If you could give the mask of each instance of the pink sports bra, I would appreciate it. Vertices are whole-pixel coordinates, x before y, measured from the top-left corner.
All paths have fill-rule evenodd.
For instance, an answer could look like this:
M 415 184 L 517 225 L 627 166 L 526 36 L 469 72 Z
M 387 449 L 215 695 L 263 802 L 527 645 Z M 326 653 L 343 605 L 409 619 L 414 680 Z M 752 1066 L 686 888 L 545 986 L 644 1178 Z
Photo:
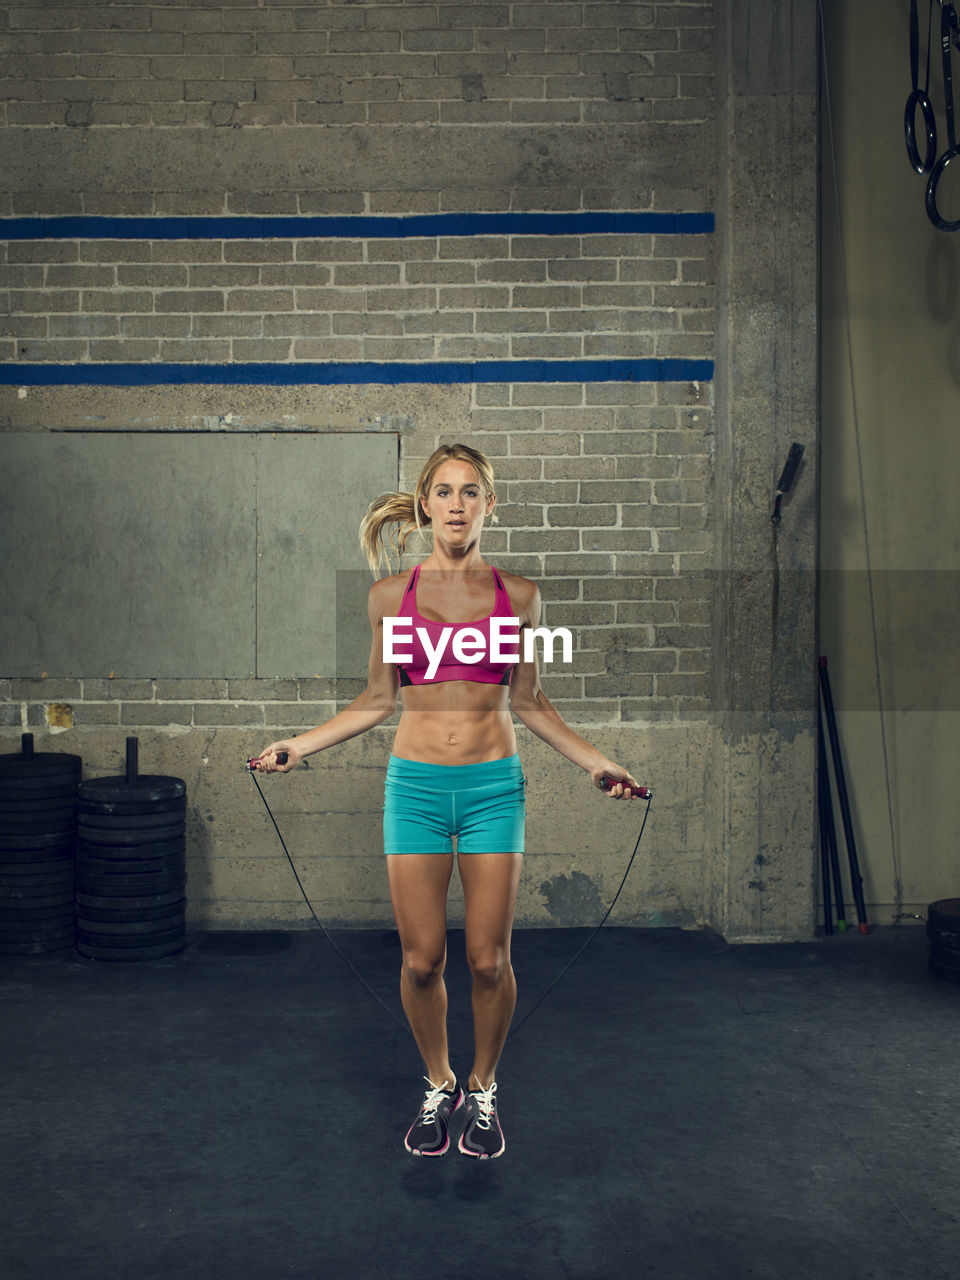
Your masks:
M 493 612 L 485 618 L 467 623 L 444 623 L 424 618 L 416 609 L 416 591 L 421 566 L 417 565 L 409 579 L 397 616 L 411 618 L 412 627 L 396 640 L 396 649 L 411 654 L 408 662 L 405 657 L 397 663 L 400 686 L 430 684 L 454 680 L 509 685 L 519 649 L 519 621 L 513 612 L 508 594 L 496 569 L 492 568 L 496 589 Z M 491 622 L 497 620 L 504 633 L 491 644 Z M 501 658 L 505 652 L 510 661 L 493 661 L 499 646 Z M 420 629 L 425 632 L 433 654 L 429 654 Z M 460 658 L 473 656 L 473 662 L 465 662 Z

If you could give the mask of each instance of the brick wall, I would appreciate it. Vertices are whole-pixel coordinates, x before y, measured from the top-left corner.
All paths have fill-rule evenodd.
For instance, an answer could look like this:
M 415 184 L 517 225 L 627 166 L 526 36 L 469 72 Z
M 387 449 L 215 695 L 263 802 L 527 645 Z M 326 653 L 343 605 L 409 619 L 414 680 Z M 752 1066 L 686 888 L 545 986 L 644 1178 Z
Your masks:
M 693 235 L 499 235 L 350 239 L 169 240 L 52 239 L 9 241 L 0 275 L 7 318 L 0 357 L 12 361 L 338 361 L 616 358 L 620 357 L 711 358 L 714 323 L 708 237 Z
M 705 119 L 711 116 L 710 6 L 700 3 L 455 3 L 227 4 L 193 0 L 178 4 L 141 3 L 21 5 L 5 2 L 0 17 L 3 26 L 5 123 L 16 126 L 260 126 L 402 124 L 432 125 L 497 124 L 537 125 Z
M 541 581 L 548 625 L 574 627 L 578 643 L 571 668 L 545 673 L 545 687 L 566 717 L 608 752 L 641 764 L 666 797 L 658 809 L 658 859 L 626 894 L 625 920 L 692 924 L 708 915 L 702 881 L 708 718 L 715 709 L 717 581 L 703 571 L 718 564 L 713 383 L 708 378 L 569 377 L 443 384 L 436 371 L 450 361 L 713 360 L 718 342 L 714 291 L 726 233 L 531 234 L 494 228 L 481 234 L 388 237 L 347 233 L 175 239 L 86 235 L 8 240 L 0 246 L 0 429 L 396 431 L 401 439 L 401 482 L 409 487 L 437 442 L 464 438 L 491 455 L 498 479 L 499 521 L 485 536 L 484 551 L 496 563 Z M 714 210 L 717 198 L 714 3 L 253 3 L 1 5 L 3 216 L 291 217 Z M 194 854 L 191 911 L 196 922 L 255 925 L 304 919 L 303 909 L 264 869 L 275 855 L 270 830 L 219 816 L 250 799 L 227 774 L 268 737 L 315 724 L 356 690 L 331 681 L 127 680 L 120 671 L 30 680 L 0 671 L 0 727 L 9 741 L 26 726 L 83 755 L 93 774 L 117 768 L 127 732 L 142 735 L 141 760 L 189 779 Z M 582 796 L 568 814 L 533 799 L 531 866 L 558 869 L 557 852 L 594 877 L 602 898 L 617 872 L 619 843 L 604 837 Z M 289 788 L 286 818 L 303 842 L 338 804 L 331 779 L 364 769 L 376 789 L 390 738 L 386 729 L 330 753 L 320 795 Z M 328 904 L 329 919 L 370 924 L 390 918 L 381 887 L 371 889 L 357 859 L 376 858 L 376 804 L 355 804 L 356 840 Z M 338 362 L 432 365 L 425 380 L 326 385 L 310 369 Z M 571 788 L 569 765 L 527 740 L 522 747 L 545 796 Z M 151 383 L 149 372 L 183 364 L 228 369 L 223 385 Z M 275 387 L 242 376 L 255 362 L 304 366 L 302 383 Z M 82 385 L 92 366 L 140 368 L 135 385 Z M 518 920 L 551 923 L 534 869 Z

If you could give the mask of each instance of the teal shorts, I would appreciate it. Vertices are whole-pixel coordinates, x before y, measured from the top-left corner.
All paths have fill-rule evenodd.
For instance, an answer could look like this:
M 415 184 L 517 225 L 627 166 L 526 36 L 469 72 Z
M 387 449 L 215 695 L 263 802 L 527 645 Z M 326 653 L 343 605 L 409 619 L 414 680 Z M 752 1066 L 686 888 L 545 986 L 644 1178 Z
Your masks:
M 391 756 L 387 770 L 384 800 L 384 849 L 386 854 L 452 853 L 454 835 L 459 853 L 524 852 L 525 783 L 518 755 L 512 757 L 465 765 L 439 765 Z

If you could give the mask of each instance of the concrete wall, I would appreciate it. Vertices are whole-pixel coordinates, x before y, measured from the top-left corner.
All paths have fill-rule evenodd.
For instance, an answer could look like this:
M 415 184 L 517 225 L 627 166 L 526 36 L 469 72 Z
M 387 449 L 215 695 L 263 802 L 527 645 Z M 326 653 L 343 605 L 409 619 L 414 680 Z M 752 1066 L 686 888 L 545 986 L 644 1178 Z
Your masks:
M 643 851 L 615 918 L 624 923 L 712 924 L 731 937 L 800 936 L 812 930 L 812 569 L 814 552 L 816 55 L 812 4 L 687 3 L 2 6 L 7 93 L 0 149 L 6 217 L 151 218 L 133 236 L 90 221 L 6 240 L 3 269 L 9 320 L 0 342 L 0 424 L 4 430 L 396 432 L 404 486 L 438 442 L 465 438 L 493 457 L 502 507 L 483 549 L 495 563 L 542 580 L 548 623 L 577 629 L 575 663 L 545 675 L 545 688 L 566 717 L 606 751 L 635 765 L 657 792 Z M 89 775 L 118 770 L 127 733 L 139 733 L 142 767 L 185 777 L 190 801 L 190 916 L 199 925 L 260 927 L 308 920 L 241 761 L 274 736 L 314 724 L 356 690 L 327 671 L 283 680 L 127 679 L 121 670 L 35 680 L 5 672 L 1 730 L 9 742 L 31 726 L 39 743 L 81 752 Z M 387 726 L 270 785 L 271 801 L 314 898 L 330 921 L 378 925 L 390 919 L 379 846 L 381 780 L 391 735 Z M 591 924 L 603 914 L 632 846 L 639 806 L 600 813 L 583 776 L 523 734 L 530 797 L 529 848 L 518 923 Z M 808 443 L 806 480 L 780 535 L 781 568 L 808 572 L 776 616 L 768 547 L 773 486 L 792 438 Z M 597 224 L 594 215 L 714 213 L 716 231 L 668 222 Z M 418 214 L 428 222 L 387 235 L 356 219 Z M 230 218 L 346 218 L 346 223 L 263 223 L 241 236 Z M 575 224 L 511 223 L 511 215 L 573 213 Z M 175 235 L 171 217 L 225 219 Z M 456 219 L 489 213 L 481 231 Z
M 832 118 L 824 117 L 823 316 L 822 649 L 829 659 L 869 913 L 879 923 L 925 913 L 928 902 L 957 894 L 958 813 L 954 802 L 960 689 L 956 637 L 960 616 L 957 570 L 960 559 L 952 481 L 960 463 L 958 350 L 960 255 L 958 236 L 934 229 L 924 210 L 925 181 L 908 163 L 903 131 L 903 105 L 910 90 L 908 5 L 886 0 L 864 25 L 857 4 L 847 1 L 827 7 L 825 38 Z M 939 134 L 938 153 L 947 145 L 939 50 L 939 26 L 934 28 L 931 82 Z M 953 219 L 960 213 L 955 176 L 948 173 L 942 187 L 943 211 Z M 927 12 L 921 5 L 921 85 L 924 78 Z

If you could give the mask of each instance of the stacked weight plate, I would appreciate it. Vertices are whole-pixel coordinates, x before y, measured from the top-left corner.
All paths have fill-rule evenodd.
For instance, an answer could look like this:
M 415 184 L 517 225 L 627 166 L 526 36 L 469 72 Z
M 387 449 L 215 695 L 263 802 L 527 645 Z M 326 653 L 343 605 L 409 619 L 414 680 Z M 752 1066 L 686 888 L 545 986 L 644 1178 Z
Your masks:
M 185 826 L 186 786 L 181 778 L 155 775 L 137 775 L 135 762 L 131 769 L 131 743 L 128 739 L 128 775 L 82 781 L 78 793 L 77 951 L 98 960 L 156 960 L 177 954 L 185 942 Z
M 83 765 L 80 756 L 63 753 L 34 753 L 32 734 L 23 735 L 21 753 L 0 756 L 0 954 L 40 954 L 74 949 L 74 892 L 77 789 Z
M 960 898 L 938 900 L 928 906 L 927 933 L 930 945 L 929 956 L 929 970 L 939 976 L 953 982 L 960 982 Z

